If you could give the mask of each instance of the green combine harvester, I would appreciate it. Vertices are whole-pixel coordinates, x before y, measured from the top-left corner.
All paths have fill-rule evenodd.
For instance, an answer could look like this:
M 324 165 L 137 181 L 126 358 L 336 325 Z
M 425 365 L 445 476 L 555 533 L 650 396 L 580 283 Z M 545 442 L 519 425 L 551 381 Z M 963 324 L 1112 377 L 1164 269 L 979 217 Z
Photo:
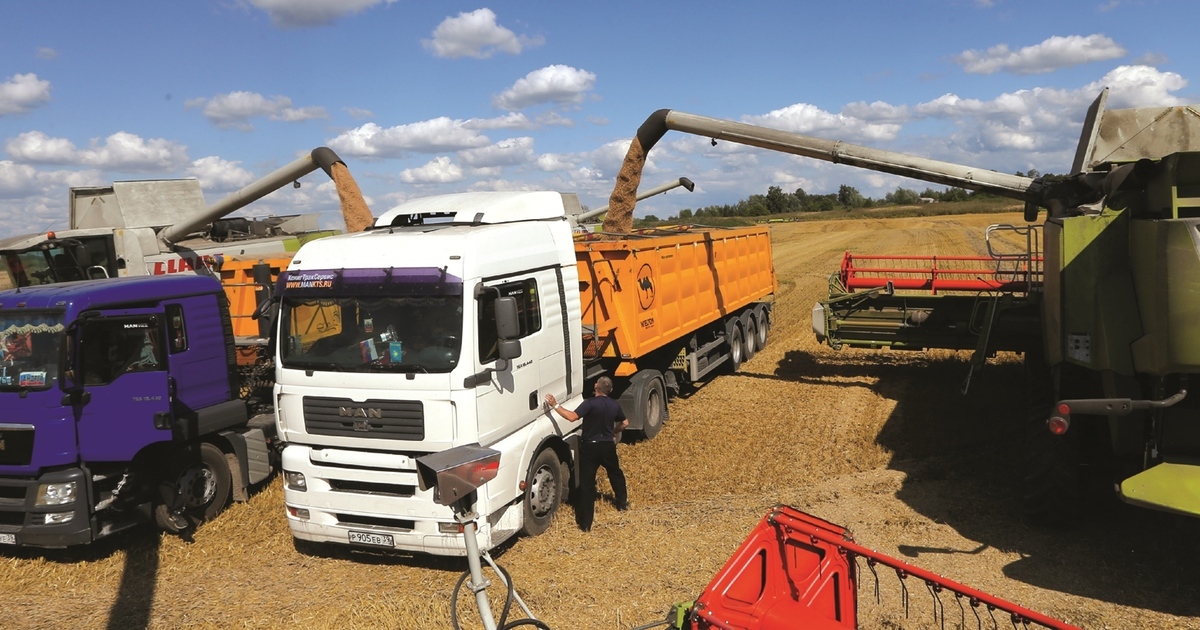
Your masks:
M 1076 515 L 1084 485 L 1100 480 L 1128 503 L 1200 517 L 1200 399 L 1187 396 L 1190 378 L 1200 377 L 1200 105 L 1107 110 L 1105 89 L 1088 110 L 1071 172 L 1065 179 L 1030 178 L 669 110 L 658 110 L 640 127 L 613 195 L 637 185 L 641 169 L 632 168 L 669 129 L 997 195 L 1024 201 L 1026 225 L 990 227 L 987 254 L 976 257 L 857 256 L 849 252 L 830 281 L 830 296 L 812 309 L 816 337 L 834 347 L 973 350 L 972 366 L 962 387 L 965 394 L 973 372 L 998 350 L 1025 353 L 1030 413 L 1025 418 L 1025 504 L 1032 519 L 1053 523 Z

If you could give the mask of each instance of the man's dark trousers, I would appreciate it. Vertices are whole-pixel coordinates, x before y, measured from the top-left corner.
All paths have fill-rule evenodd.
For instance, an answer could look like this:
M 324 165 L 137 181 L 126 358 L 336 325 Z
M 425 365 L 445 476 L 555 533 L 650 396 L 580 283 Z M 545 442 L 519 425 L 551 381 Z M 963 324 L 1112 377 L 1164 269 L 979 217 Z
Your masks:
M 627 492 L 625 476 L 619 466 L 615 441 L 585 442 L 580 443 L 580 471 L 581 479 L 579 500 L 576 510 L 576 520 L 579 527 L 584 530 L 590 530 L 594 516 L 594 504 L 596 496 L 596 477 L 599 467 L 604 467 L 614 492 L 616 505 L 623 508 L 627 502 Z

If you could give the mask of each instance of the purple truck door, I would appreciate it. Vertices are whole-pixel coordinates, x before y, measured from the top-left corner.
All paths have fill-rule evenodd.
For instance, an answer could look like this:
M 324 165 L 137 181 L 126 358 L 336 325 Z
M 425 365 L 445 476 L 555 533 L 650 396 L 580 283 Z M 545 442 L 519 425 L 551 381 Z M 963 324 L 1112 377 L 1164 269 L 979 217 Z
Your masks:
M 83 461 L 127 461 L 149 443 L 171 440 L 170 420 L 171 406 L 165 348 L 161 334 L 161 315 L 139 315 L 118 317 L 100 317 L 88 320 L 83 326 L 81 344 L 81 368 L 83 380 L 89 399 L 78 407 L 78 428 L 79 448 Z

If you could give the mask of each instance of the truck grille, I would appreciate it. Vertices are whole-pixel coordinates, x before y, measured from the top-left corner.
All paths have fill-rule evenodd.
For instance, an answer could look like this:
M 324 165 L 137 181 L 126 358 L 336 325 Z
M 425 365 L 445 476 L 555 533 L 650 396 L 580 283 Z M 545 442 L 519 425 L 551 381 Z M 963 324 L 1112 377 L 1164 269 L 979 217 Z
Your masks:
M 305 428 L 307 432 L 314 435 L 419 441 L 424 439 L 423 402 L 417 401 L 370 400 L 361 403 L 339 398 L 317 397 L 305 397 L 303 404 Z
M 34 433 L 33 428 L 12 428 L 10 424 L 8 428 L 0 428 L 0 464 L 9 465 L 28 465 L 31 461 L 33 449 Z

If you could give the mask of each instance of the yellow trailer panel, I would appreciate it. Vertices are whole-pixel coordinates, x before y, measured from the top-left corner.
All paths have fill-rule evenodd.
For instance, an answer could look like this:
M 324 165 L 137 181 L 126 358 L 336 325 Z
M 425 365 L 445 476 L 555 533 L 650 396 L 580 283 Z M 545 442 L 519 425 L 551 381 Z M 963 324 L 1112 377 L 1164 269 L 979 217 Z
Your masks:
M 773 294 L 776 286 L 768 227 L 761 226 L 745 228 L 679 228 L 632 233 L 615 238 L 611 235 L 580 235 L 575 244 L 580 283 L 586 358 L 612 358 L 634 361 Z

